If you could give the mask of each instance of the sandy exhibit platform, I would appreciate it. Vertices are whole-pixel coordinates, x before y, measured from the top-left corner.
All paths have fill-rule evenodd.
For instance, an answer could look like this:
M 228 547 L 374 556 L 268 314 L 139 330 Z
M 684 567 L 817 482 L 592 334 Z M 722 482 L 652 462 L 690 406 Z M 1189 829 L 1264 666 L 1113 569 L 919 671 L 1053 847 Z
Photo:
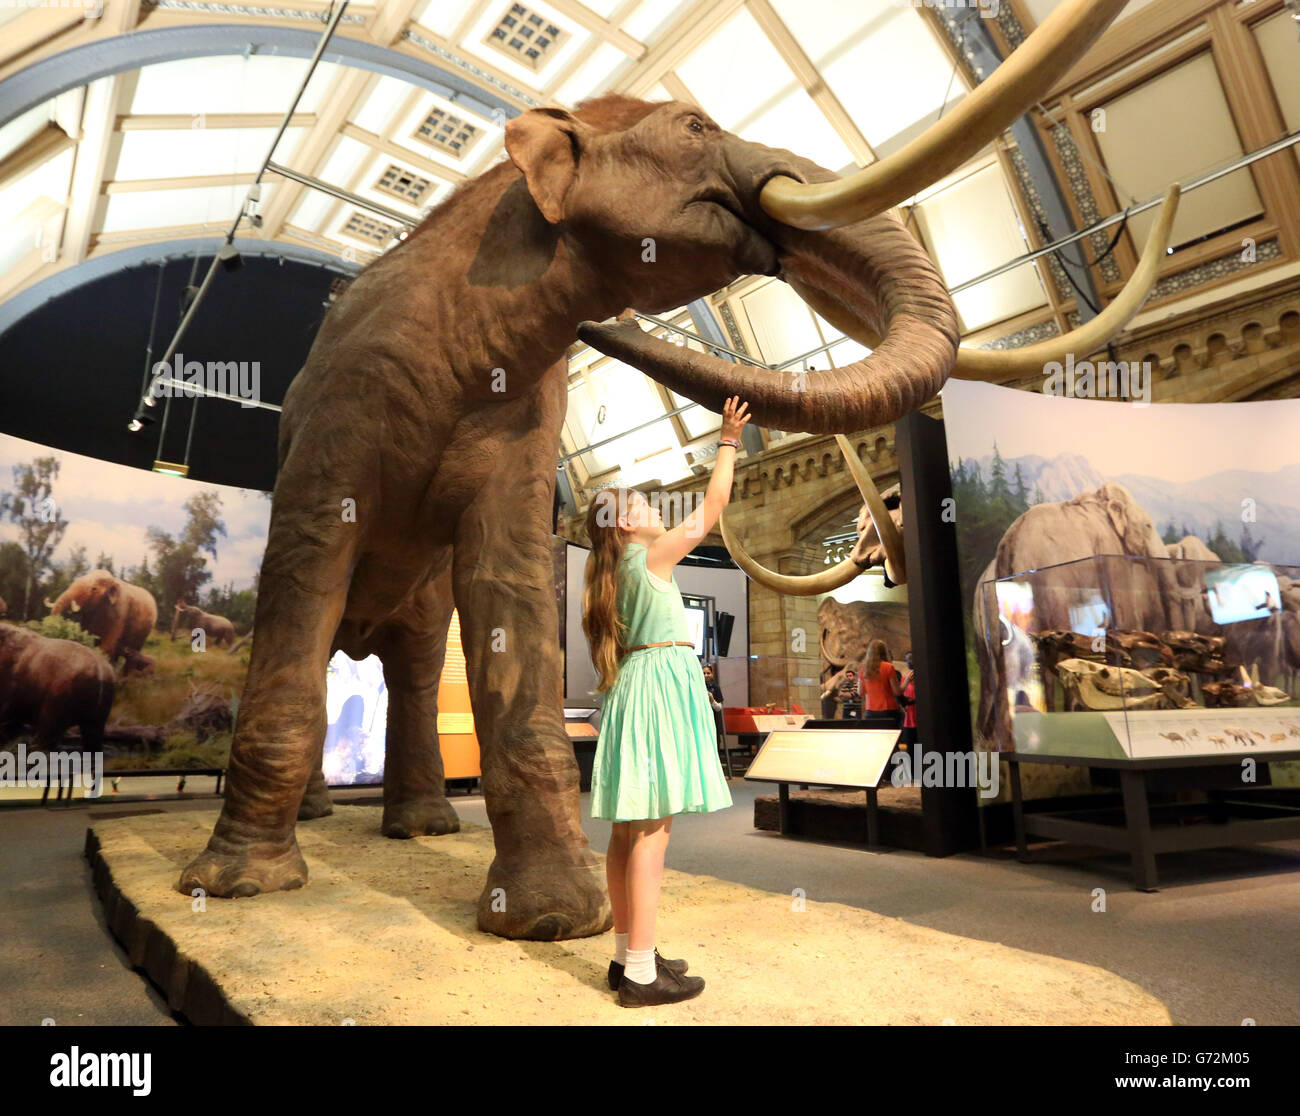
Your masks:
M 465 822 L 457 834 L 397 841 L 380 836 L 378 809 L 343 805 L 332 816 L 298 825 L 298 839 L 311 873 L 307 888 L 236 900 L 209 899 L 203 912 L 173 888 L 184 865 L 206 845 L 217 810 L 97 819 L 88 831 L 86 851 L 108 924 L 134 963 L 164 991 L 172 1008 L 194 1023 L 310 1024 L 873 1024 L 1169 1024 L 1169 1014 L 1160 1002 L 1136 985 L 1100 968 L 956 936 L 809 896 L 802 911 L 791 894 L 767 892 L 717 879 L 666 869 L 659 916 L 665 956 L 686 958 L 708 986 L 694 1001 L 651 1009 L 623 1010 L 605 982 L 613 934 L 553 943 L 507 941 L 475 927 L 475 904 L 493 853 L 490 829 Z

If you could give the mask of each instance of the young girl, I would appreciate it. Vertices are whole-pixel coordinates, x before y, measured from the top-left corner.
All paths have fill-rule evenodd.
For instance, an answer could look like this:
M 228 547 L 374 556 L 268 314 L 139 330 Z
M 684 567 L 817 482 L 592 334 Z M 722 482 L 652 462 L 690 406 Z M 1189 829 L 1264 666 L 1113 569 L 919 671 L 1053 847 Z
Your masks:
M 715 526 L 730 497 L 735 453 L 748 416 L 747 405 L 734 398 L 726 402 L 715 469 L 702 503 L 677 527 L 666 531 L 659 512 L 639 493 L 617 488 L 600 492 L 592 503 L 586 520 L 592 551 L 587 563 L 582 621 L 605 699 L 594 764 L 591 794 L 591 816 L 614 821 L 607 857 L 607 879 L 614 919 L 616 953 L 608 975 L 623 1007 L 670 1004 L 697 996 L 705 988 L 702 978 L 686 975 L 687 962 L 662 959 L 654 946 L 655 921 L 665 852 L 674 814 L 717 811 L 733 804 L 718 758 L 715 722 L 701 670 L 688 637 L 684 606 L 671 571 Z

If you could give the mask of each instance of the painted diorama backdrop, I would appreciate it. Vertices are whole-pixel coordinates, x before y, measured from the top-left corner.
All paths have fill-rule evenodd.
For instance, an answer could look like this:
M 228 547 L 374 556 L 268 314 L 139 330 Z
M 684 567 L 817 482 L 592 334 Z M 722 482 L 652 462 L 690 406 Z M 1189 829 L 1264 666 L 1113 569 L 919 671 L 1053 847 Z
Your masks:
M 941 393 L 953 489 L 965 622 L 972 719 L 979 747 L 990 747 L 999 737 L 999 666 L 989 662 L 979 635 L 978 587 L 999 568 L 1002 575 L 1049 567 L 1099 553 L 1141 556 L 1300 565 L 1300 400 L 1215 404 L 1134 404 L 1055 397 L 955 379 Z M 1032 792 L 1039 795 L 1087 790 L 1086 778 L 1073 769 L 1053 768 L 1033 773 L 1043 781 Z M 1165 630 L 1196 627 L 1178 612 L 1184 603 L 1173 585 L 1175 600 L 1151 599 Z M 1300 668 L 1299 661 L 1279 664 L 1284 672 Z M 1027 700 L 1042 700 L 1035 686 Z
M 49 679 L 22 680 L 51 685 L 69 662 L 84 671 L 97 669 L 73 643 L 92 650 L 94 656 L 111 664 L 113 693 L 104 736 L 106 770 L 224 767 L 249 660 L 258 579 L 271 508 L 269 494 L 166 476 L 65 452 L 7 436 L 0 438 L 0 625 L 13 625 L 55 642 L 43 646 Z M 71 709 L 64 700 L 54 732 L 71 748 L 103 713 Z M 40 743 L 34 723 L 0 717 L 0 749 Z M 14 680 L 0 678 L 0 706 Z M 10 632 L 11 641 L 30 637 Z

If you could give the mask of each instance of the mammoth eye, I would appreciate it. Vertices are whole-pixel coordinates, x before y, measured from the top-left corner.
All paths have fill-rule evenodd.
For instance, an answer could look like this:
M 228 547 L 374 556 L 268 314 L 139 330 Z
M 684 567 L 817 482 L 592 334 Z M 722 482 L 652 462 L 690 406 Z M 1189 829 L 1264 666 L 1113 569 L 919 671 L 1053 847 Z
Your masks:
M 687 121 L 687 129 L 694 134 L 703 134 L 705 130 L 703 122 L 697 117 L 690 117 Z

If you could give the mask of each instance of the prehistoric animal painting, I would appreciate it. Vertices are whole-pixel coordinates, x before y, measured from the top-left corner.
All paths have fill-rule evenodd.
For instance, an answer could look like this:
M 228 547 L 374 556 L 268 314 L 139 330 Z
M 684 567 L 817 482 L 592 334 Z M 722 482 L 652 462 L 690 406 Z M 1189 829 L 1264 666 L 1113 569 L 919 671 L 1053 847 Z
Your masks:
M 170 637 L 174 642 L 178 631 L 194 633 L 199 631 L 203 632 L 207 640 L 216 645 L 231 648 L 237 639 L 234 625 L 229 619 L 206 612 L 197 607 L 178 601 L 174 608 Z
M 80 749 L 86 753 L 101 752 L 105 726 L 115 693 L 114 672 L 103 655 L 74 641 L 45 637 L 25 628 L 0 620 L 0 734 L 7 738 L 26 729 L 32 732 L 31 747 L 51 752 L 59 745 L 66 730 L 76 728 L 80 734 Z
M 460 824 L 446 796 L 436 733 L 439 672 L 452 608 L 459 610 L 495 855 L 477 905 L 478 927 L 511 938 L 556 939 L 600 933 L 612 924 L 602 871 L 581 828 L 578 767 L 562 722 L 560 657 L 550 547 L 556 457 L 567 398 L 566 350 L 578 338 L 714 411 L 739 394 L 757 424 L 781 430 L 846 433 L 889 423 L 929 401 L 951 374 L 1011 378 L 1068 352 L 1091 353 L 1140 307 L 1164 250 L 1177 190 L 1156 223 L 1139 275 L 1098 318 L 1047 346 L 1012 354 L 960 349 L 956 310 L 933 261 L 890 209 L 976 154 L 1049 90 L 1123 8 L 1125 0 L 1066 0 L 987 81 L 910 146 L 843 181 L 806 159 L 731 136 L 694 105 L 604 97 L 570 112 L 548 107 L 527 112 L 505 125 L 508 160 L 463 185 L 403 241 L 362 272 L 328 311 L 306 363 L 283 400 L 278 475 L 255 620 L 257 635 L 235 735 L 224 808 L 207 846 L 180 874 L 178 890 L 236 897 L 306 884 L 307 870 L 293 834 L 297 823 L 331 809 L 320 770 L 326 666 L 334 650 L 381 657 L 390 691 L 382 832 L 395 837 L 453 832 Z M 854 365 L 812 375 L 794 391 L 788 374 L 686 351 L 641 331 L 625 310 L 664 313 L 748 275 L 777 276 L 872 353 Z
M 127 655 L 138 654 L 156 624 L 158 613 L 156 601 L 148 590 L 119 579 L 108 570 L 93 570 L 77 579 L 54 601 L 45 601 L 53 616 L 65 615 L 74 620 L 86 631 L 98 637 L 100 649 L 111 663 Z
M 234 708 L 248 672 L 249 654 L 234 641 L 251 630 L 258 570 L 270 508 L 266 494 L 167 476 L 62 451 L 0 435 L 0 593 L 8 603 L 7 618 L 17 628 L 62 646 L 76 644 L 102 664 L 113 680 L 107 721 L 99 726 L 106 773 L 161 770 L 219 770 L 228 766 Z M 0 751 L 38 748 L 34 723 L 12 720 L 0 730 Z M 76 718 L 63 720 L 54 750 L 84 751 Z

